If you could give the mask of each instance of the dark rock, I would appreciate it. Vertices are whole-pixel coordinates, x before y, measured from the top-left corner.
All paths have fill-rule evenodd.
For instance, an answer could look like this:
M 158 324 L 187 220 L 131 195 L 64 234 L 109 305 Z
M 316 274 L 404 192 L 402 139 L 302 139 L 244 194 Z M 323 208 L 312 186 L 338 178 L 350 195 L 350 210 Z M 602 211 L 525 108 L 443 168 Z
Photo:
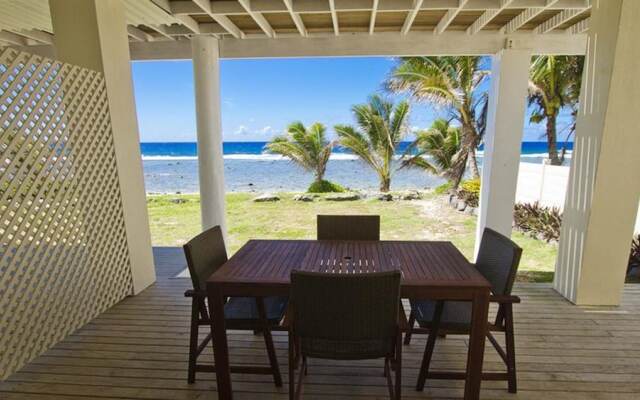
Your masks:
M 336 194 L 325 197 L 325 200 L 330 201 L 353 201 L 358 200 L 360 199 L 360 195 L 356 193 L 352 193 L 348 194 Z
M 466 209 L 467 205 L 465 201 L 463 200 L 458 200 L 457 204 L 456 205 L 456 210 L 459 211 L 463 211 Z
M 316 196 L 309 194 L 297 194 L 299 195 L 295 195 L 293 198 L 294 201 L 309 202 L 313 202 Z
M 383 201 L 392 201 L 393 199 L 393 198 L 392 194 L 388 193 L 382 193 L 377 196 L 377 198 L 378 200 Z
M 183 198 L 173 198 L 169 200 L 171 203 L 178 204 L 182 204 L 187 202 L 187 200 Z
M 418 200 L 422 199 L 422 195 L 420 192 L 416 191 L 408 191 L 401 194 L 400 197 L 401 200 Z

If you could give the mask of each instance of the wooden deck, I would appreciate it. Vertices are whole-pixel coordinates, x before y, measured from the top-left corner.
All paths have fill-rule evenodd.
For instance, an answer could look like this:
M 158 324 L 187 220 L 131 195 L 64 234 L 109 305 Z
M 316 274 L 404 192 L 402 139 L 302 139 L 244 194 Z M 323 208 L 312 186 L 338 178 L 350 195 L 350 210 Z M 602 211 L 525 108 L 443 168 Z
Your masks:
M 173 277 L 185 267 L 180 248 L 156 248 L 155 252 L 158 282 L 138 296 L 127 298 L 0 384 L 0 400 L 21 399 L 216 399 L 214 374 L 199 374 L 197 384 L 186 384 L 189 302 L 182 295 L 190 281 Z M 622 307 L 616 308 L 589 308 L 573 306 L 556 294 L 547 284 L 518 284 L 515 291 L 524 301 L 516 307 L 516 338 L 519 379 L 519 394 L 507 394 L 505 382 L 483 382 L 482 399 L 640 399 L 640 285 L 626 286 Z M 381 362 L 338 362 L 311 360 L 304 395 L 304 399 L 386 399 L 387 395 Z M 428 381 L 425 392 L 419 393 L 413 390 L 425 339 L 416 335 L 410 346 L 405 346 L 403 355 L 404 375 L 403 398 L 461 398 L 463 383 L 450 381 Z M 286 385 L 281 389 L 275 388 L 269 376 L 233 375 L 235 399 L 287 399 Z M 230 335 L 231 356 L 234 363 L 267 362 L 262 337 L 236 331 Z M 452 336 L 437 342 L 433 368 L 463 368 L 467 338 Z M 282 370 L 286 381 L 286 336 L 276 332 L 275 339 Z M 493 370 L 503 367 L 489 345 L 485 359 L 485 369 Z M 204 357 L 213 358 L 210 349 Z

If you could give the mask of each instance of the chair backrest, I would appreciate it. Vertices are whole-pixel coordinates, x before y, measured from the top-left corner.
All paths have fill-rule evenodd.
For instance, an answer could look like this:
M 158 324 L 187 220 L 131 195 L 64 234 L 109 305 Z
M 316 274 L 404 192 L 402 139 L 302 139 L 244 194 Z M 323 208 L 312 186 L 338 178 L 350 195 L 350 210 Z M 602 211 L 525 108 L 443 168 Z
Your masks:
M 300 338 L 303 354 L 315 357 L 335 359 L 360 359 L 381 357 L 387 355 L 392 351 L 398 325 L 401 275 L 399 271 L 359 274 L 343 274 L 304 272 L 292 271 L 291 276 L 291 288 L 290 303 L 293 308 L 293 327 L 295 335 Z
M 199 290 L 206 290 L 206 280 L 221 266 L 227 261 L 227 254 L 221 228 L 217 225 L 196 236 L 183 246 L 187 263 L 194 289 Z
M 509 295 L 511 292 L 519 264 L 522 251 L 520 247 L 507 237 L 489 228 L 484 229 L 479 250 L 476 261 L 476 267 L 491 284 L 493 293 L 497 295 Z
M 317 240 L 380 240 L 380 215 L 317 215 Z

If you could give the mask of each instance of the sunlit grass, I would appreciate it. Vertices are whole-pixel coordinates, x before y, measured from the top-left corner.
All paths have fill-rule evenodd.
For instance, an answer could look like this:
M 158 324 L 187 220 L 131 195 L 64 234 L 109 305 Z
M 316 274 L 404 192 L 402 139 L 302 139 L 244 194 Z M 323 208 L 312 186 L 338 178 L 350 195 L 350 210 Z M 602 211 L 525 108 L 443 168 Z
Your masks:
M 427 240 L 431 239 L 450 240 L 469 258 L 473 257 L 476 225 L 476 217 L 457 212 L 444 205 L 443 199 L 428 193 L 423 201 L 401 201 L 385 202 L 372 199 L 344 202 L 332 202 L 323 200 L 321 196 L 313 202 L 292 201 L 293 193 L 280 193 L 281 201 L 269 203 L 256 203 L 251 200 L 255 195 L 248 193 L 231 193 L 226 196 L 229 253 L 233 253 L 250 238 L 281 239 L 315 239 L 316 214 L 377 214 L 381 216 L 381 239 Z M 200 231 L 200 204 L 198 195 L 149 195 L 148 206 L 153 244 L 157 246 L 180 246 Z M 552 279 L 558 245 L 543 242 L 515 232 L 512 237 L 524 250 L 518 279 L 530 281 L 548 281 Z

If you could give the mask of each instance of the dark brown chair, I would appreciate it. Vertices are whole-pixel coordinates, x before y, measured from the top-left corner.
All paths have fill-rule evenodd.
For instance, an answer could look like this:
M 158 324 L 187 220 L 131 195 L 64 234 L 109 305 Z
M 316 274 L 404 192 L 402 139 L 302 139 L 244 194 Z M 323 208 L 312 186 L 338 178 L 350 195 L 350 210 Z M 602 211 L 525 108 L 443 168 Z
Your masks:
M 356 360 L 384 358 L 384 376 L 386 377 L 391 399 L 400 399 L 401 391 L 401 331 L 407 327 L 404 312 L 400 313 L 399 302 L 399 287 L 401 275 L 399 271 L 364 274 L 329 274 L 292 271 L 291 276 L 291 296 L 287 322 L 289 330 L 289 399 L 300 399 L 303 377 L 307 372 L 307 358 L 314 358 L 339 360 Z M 300 364 L 302 359 L 302 370 L 295 385 L 295 370 Z M 391 377 L 390 369 L 395 370 L 395 387 Z
M 193 290 L 187 290 L 184 296 L 192 298 L 192 303 L 188 371 L 188 383 L 194 383 L 196 372 L 215 372 L 215 367 L 211 365 L 197 364 L 197 358 L 211 340 L 212 336 L 210 332 L 202 342 L 198 343 L 198 332 L 200 326 L 211 326 L 211 317 L 206 304 L 206 279 L 227 261 L 227 255 L 221 230 L 218 225 L 201 233 L 183 246 L 193 286 Z M 287 297 L 248 298 L 242 297 L 232 297 L 227 299 L 224 308 L 226 329 L 243 330 L 250 330 L 263 333 L 265 343 L 271 367 L 247 366 L 231 366 L 231 372 L 241 373 L 272 374 L 276 386 L 282 386 L 282 381 L 271 334 L 271 330 L 284 329 L 279 326 L 287 308 Z
M 317 215 L 317 240 L 380 240 L 380 216 L 376 215 Z
M 475 266 L 492 285 L 492 294 L 490 301 L 499 304 L 495 320 L 488 325 L 487 337 L 506 365 L 507 373 L 483 373 L 482 380 L 507 380 L 509 393 L 517 393 L 517 386 L 513 314 L 512 305 L 521 301 L 511 293 L 522 251 L 512 240 L 486 227 L 483 234 L 479 251 Z M 448 372 L 430 372 L 429 367 L 435 345 L 436 337 L 445 334 L 468 334 L 470 330 L 471 314 L 471 303 L 455 301 L 411 301 L 411 311 L 408 324 L 409 328 L 405 336 L 405 344 L 409 344 L 412 333 L 429 333 L 417 384 L 416 390 L 423 391 L 426 378 L 439 379 L 466 379 L 466 373 Z M 505 336 L 505 350 L 499 344 L 491 332 L 503 332 Z M 413 328 L 416 320 L 420 328 Z

